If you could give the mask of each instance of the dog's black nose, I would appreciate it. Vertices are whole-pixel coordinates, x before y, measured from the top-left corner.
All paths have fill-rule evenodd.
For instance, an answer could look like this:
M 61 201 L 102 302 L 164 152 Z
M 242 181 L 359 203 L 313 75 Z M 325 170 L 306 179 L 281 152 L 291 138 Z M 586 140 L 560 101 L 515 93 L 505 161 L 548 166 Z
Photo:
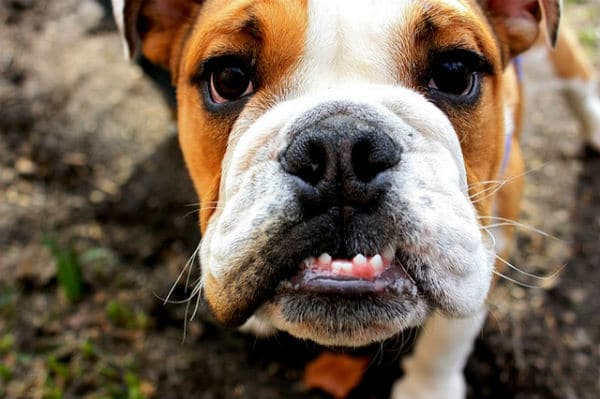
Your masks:
M 296 183 L 303 196 L 307 199 L 320 201 L 330 199 L 341 205 L 366 205 L 376 199 L 389 183 L 389 177 L 385 172 L 399 163 L 401 152 L 400 146 L 379 126 L 375 123 L 368 122 L 344 115 L 334 115 L 308 127 L 294 138 L 281 157 L 282 166 L 287 173 L 296 177 Z

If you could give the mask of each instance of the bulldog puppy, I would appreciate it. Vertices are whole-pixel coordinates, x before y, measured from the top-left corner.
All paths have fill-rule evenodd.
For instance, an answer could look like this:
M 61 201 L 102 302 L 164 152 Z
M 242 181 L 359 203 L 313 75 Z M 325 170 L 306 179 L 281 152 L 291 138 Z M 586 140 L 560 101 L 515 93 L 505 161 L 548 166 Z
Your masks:
M 393 388 L 392 398 L 454 399 L 466 397 L 462 369 L 486 315 L 485 304 L 492 281 L 496 252 L 508 253 L 511 237 L 511 228 L 487 229 L 493 217 L 517 219 L 522 185 L 523 163 L 517 139 L 521 122 L 519 83 L 512 59 L 536 43 L 541 30 L 555 43 L 561 9 L 559 0 L 193 0 L 112 0 L 129 56 L 141 52 L 146 58 L 170 71 L 177 93 L 179 138 L 186 163 L 201 202 L 200 227 L 203 237 L 200 250 L 202 294 L 218 321 L 233 328 L 249 322 L 327 345 L 359 346 L 386 339 L 410 327 L 424 326 L 411 358 L 404 363 L 405 376 Z

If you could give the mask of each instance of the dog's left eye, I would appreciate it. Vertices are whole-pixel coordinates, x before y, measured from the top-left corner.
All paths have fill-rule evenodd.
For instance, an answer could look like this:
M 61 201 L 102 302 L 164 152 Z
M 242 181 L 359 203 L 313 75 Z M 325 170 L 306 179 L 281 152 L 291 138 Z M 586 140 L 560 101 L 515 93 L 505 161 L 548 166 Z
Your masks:
M 432 76 L 429 82 L 428 88 L 443 92 L 447 94 L 458 96 L 465 96 L 471 93 L 475 85 L 476 75 L 467 64 L 458 60 L 449 60 L 435 64 L 432 69 Z
M 455 49 L 438 54 L 432 58 L 429 69 L 429 73 L 426 79 L 427 83 L 427 89 L 431 97 L 435 100 L 450 101 L 453 103 L 470 103 L 476 100 L 480 91 L 481 85 L 481 77 L 483 73 L 488 73 L 492 70 L 489 64 L 481 55 L 471 51 L 459 49 Z
M 221 104 L 237 100 L 254 92 L 254 86 L 250 69 L 244 62 L 236 60 L 229 60 L 219 65 L 216 65 L 210 74 L 209 82 L 210 88 L 210 97 L 214 103 Z

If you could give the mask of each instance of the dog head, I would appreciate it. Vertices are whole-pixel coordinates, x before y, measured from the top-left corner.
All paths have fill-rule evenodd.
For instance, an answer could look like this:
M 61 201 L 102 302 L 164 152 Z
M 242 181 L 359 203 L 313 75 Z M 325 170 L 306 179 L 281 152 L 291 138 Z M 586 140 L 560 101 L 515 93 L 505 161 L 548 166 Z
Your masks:
M 492 278 L 494 251 L 478 216 L 491 213 L 492 196 L 472 200 L 473 189 L 497 178 L 504 153 L 506 71 L 513 57 L 535 43 L 543 14 L 550 39 L 554 39 L 560 11 L 559 1 L 511 0 L 350 1 L 346 0 L 114 0 L 115 11 L 130 54 L 140 51 L 150 60 L 170 70 L 177 89 L 179 136 L 186 163 L 201 201 L 201 258 L 203 294 L 218 321 L 231 326 L 240 325 L 252 315 L 292 334 L 326 344 L 360 345 L 388 337 L 407 327 L 419 325 L 433 309 L 453 317 L 467 316 L 483 307 Z

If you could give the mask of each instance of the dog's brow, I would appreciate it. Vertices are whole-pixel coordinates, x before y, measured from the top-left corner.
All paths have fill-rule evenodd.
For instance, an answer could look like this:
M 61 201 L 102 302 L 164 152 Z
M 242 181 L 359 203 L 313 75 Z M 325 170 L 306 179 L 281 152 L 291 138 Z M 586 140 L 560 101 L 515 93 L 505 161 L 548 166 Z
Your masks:
M 434 33 L 439 29 L 435 21 L 437 12 L 428 6 L 424 5 L 425 10 L 420 19 L 415 25 L 415 35 L 416 41 L 422 41 L 428 38 L 431 38 Z
M 253 9 L 249 9 L 244 13 L 244 17 L 236 20 L 229 19 L 218 25 L 218 29 L 224 33 L 243 33 L 247 34 L 253 38 L 259 40 L 263 37 L 263 27 L 260 20 Z
M 419 45 L 423 44 L 437 48 L 463 48 L 484 55 L 486 59 L 490 58 L 490 52 L 493 51 L 479 35 L 482 25 L 463 13 L 461 9 L 450 4 L 442 3 L 425 2 L 417 6 L 419 15 L 411 27 L 411 31 L 414 32 L 415 42 Z M 448 41 L 438 42 L 431 38 L 447 36 L 448 32 L 455 32 L 459 29 L 462 34 L 456 35 L 461 39 L 457 41 L 452 40 Z
M 473 26 L 472 22 L 467 18 L 457 9 L 453 7 L 442 6 L 428 2 L 419 6 L 421 13 L 421 17 L 416 23 L 414 27 L 415 36 L 417 41 L 430 40 L 436 32 L 453 25 L 460 26 L 469 30 L 476 30 L 479 26 Z
M 261 40 L 262 36 L 262 26 L 259 19 L 254 15 L 250 15 L 245 21 L 242 25 L 241 31 L 245 32 L 257 40 Z

